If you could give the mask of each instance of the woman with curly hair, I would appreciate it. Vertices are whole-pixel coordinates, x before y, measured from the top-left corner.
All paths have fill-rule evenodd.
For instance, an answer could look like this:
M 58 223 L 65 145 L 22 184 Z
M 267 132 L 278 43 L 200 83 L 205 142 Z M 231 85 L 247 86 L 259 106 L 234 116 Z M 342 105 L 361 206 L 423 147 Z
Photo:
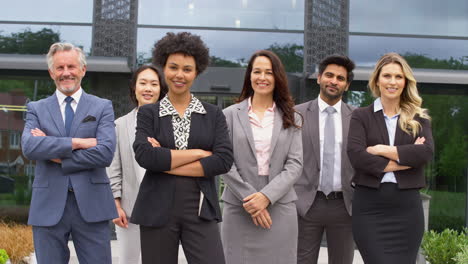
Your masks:
M 227 172 L 233 163 L 232 150 L 225 118 L 219 107 L 199 101 L 189 90 L 197 76 L 205 70 L 209 62 L 209 52 L 200 37 L 186 32 L 176 34 L 169 33 L 155 44 L 153 52 L 153 63 L 163 68 L 165 80 L 169 88 L 166 96 L 156 104 L 143 106 L 139 109 L 134 147 L 136 160 L 146 171 L 137 197 L 132 215 L 131 222 L 140 225 L 142 264 L 168 264 L 177 263 L 180 242 L 189 263 L 210 263 L 221 264 L 225 263 L 219 231 L 217 223 L 222 220 L 215 183 L 215 176 Z
M 147 104 L 153 104 L 163 98 L 167 92 L 167 87 L 159 70 L 153 66 L 149 65 L 143 65 L 134 72 L 131 79 L 129 89 L 130 100 L 137 106 L 127 114 L 119 118 L 115 121 L 116 139 L 116 149 L 112 163 L 107 169 L 107 173 L 110 179 L 112 191 L 114 196 L 119 217 L 112 220 L 116 227 L 117 239 L 119 243 L 119 263 L 141 263 L 140 250 L 140 238 L 138 226 L 128 222 L 138 192 L 139 186 L 143 178 L 145 170 L 138 165 L 135 160 L 135 155 L 132 146 L 134 140 L 136 123 L 136 118 L 139 108 Z
M 379 60 L 369 80 L 369 87 L 376 100 L 369 106 L 357 109 L 353 112 L 349 130 L 347 151 L 351 163 L 356 171 L 353 181 L 356 185 L 354 196 L 352 214 L 352 226 L 354 238 L 365 263 L 391 264 L 395 263 L 415 263 L 424 230 L 424 222 L 422 205 L 418 189 L 425 187 L 424 165 L 432 159 L 434 147 L 430 122 L 430 118 L 425 109 L 421 108 L 422 100 L 418 93 L 416 82 L 410 67 L 403 57 L 395 53 L 387 53 Z
M 302 122 L 299 114 L 295 113 L 293 101 L 290 94 L 285 70 L 279 58 L 271 51 L 261 50 L 252 55 L 246 71 L 243 88 L 237 104 L 230 106 L 224 110 L 230 132 L 230 138 L 233 144 L 234 164 L 229 172 L 223 175 L 226 186 L 222 198 L 224 202 L 222 232 L 222 238 L 227 264 L 277 263 L 286 264 L 296 263 L 298 227 L 296 207 L 294 202 L 297 198 L 293 186 L 301 174 L 303 161 L 302 140 L 300 126 Z

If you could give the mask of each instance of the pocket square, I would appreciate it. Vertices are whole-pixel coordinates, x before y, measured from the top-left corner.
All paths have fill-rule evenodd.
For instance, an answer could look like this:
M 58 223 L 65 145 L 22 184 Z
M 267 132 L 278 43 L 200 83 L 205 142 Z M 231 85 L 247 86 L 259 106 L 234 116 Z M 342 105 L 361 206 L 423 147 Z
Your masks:
M 83 119 L 82 123 L 93 121 L 96 121 L 96 118 L 93 116 L 89 115 L 87 116 Z

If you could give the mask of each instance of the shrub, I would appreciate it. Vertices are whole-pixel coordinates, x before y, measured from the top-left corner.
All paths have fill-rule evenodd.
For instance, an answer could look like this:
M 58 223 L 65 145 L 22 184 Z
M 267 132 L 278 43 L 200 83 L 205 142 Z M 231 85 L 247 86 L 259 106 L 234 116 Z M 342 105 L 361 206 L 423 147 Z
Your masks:
M 443 232 L 439 233 L 432 230 L 425 233 L 423 238 L 422 245 L 423 253 L 426 260 L 432 264 L 456 264 L 455 258 L 460 251 L 468 244 L 468 239 L 467 235 L 468 229 L 460 232 L 453 230 L 449 229 L 445 229 Z
M 462 251 L 458 252 L 455 258 L 455 260 L 457 264 L 464 264 L 468 263 L 468 244 L 467 244 L 460 250 Z
M 5 264 L 6 262 L 9 258 L 8 254 L 7 254 L 6 250 L 2 249 L 0 249 L 0 264 Z
M 0 247 L 6 250 L 11 260 L 12 264 L 22 264 L 26 263 L 24 259 L 29 256 L 34 251 L 32 235 L 32 230 L 30 226 L 16 224 L 12 223 L 8 224 L 0 222 Z

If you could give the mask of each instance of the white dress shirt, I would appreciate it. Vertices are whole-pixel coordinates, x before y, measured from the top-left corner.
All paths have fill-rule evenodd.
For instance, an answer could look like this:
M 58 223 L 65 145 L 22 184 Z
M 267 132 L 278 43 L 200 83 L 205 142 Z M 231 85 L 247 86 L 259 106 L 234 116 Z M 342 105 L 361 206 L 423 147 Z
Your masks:
M 335 152 L 333 178 L 333 191 L 342 191 L 341 174 L 341 166 L 342 144 L 342 127 L 341 106 L 342 102 L 341 100 L 332 106 L 336 111 L 332 116 L 334 124 L 335 132 Z M 323 168 L 323 153 L 324 133 L 324 129 L 326 118 L 328 114 L 325 110 L 329 105 L 318 96 L 319 116 L 319 126 L 320 148 L 320 161 Z M 322 169 L 320 172 L 320 177 L 319 190 L 322 176 Z
M 60 108 L 61 114 L 62 114 L 62 118 L 65 124 L 65 111 L 66 103 L 65 99 L 67 96 L 57 89 L 56 92 L 56 94 Z M 82 94 L 82 89 L 81 87 L 72 95 L 70 96 L 74 99 L 71 103 L 71 106 L 74 112 L 76 113 L 76 109 Z

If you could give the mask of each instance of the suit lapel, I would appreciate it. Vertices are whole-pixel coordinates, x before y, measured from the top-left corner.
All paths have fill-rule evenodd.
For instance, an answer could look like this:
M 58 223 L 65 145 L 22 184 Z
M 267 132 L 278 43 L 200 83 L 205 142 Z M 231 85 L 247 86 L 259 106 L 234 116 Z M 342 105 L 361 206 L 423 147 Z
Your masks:
M 133 167 L 133 170 L 139 182 L 141 183 L 142 179 L 139 172 L 138 165 L 135 161 L 135 154 L 133 150 L 133 143 L 135 140 L 135 134 L 136 128 L 135 130 L 136 124 L 136 109 L 138 108 L 135 108 L 126 116 L 125 121 L 125 129 L 127 134 L 128 144 L 129 149 L 131 153 L 133 163 L 128 165 Z
M 57 97 L 55 93 L 46 99 L 48 100 L 47 104 L 47 108 L 52 118 L 55 125 L 56 125 L 57 131 L 59 131 L 60 136 L 66 136 L 66 134 L 64 122 L 61 112 Z
M 319 119 L 319 115 L 318 100 L 316 99 L 312 101 L 311 102 L 306 113 L 306 120 L 305 124 L 307 127 L 307 131 L 310 131 L 310 135 L 305 138 L 307 139 L 312 146 L 313 151 L 315 159 L 316 159 L 316 163 L 320 169 L 321 165 L 320 160 L 320 150 Z
M 238 121 L 241 125 L 248 140 L 253 156 L 256 160 L 256 153 L 254 140 L 250 122 L 249 120 L 248 111 L 248 102 L 249 101 L 245 100 L 239 104 L 239 106 L 237 114 Z
M 373 116 L 376 122 L 377 126 L 380 131 L 380 134 L 383 141 L 385 145 L 389 145 L 389 140 L 388 131 L 385 122 L 383 114 L 383 110 L 382 110 L 375 112 L 374 113 L 374 108 L 373 103 L 371 107 L 369 107 L 369 110 L 373 112 Z
M 341 176 L 342 184 L 344 187 L 344 183 L 348 181 L 353 175 L 349 175 L 349 171 L 348 167 L 350 167 L 350 165 L 348 161 L 347 150 L 347 142 L 349 130 L 349 125 L 351 117 L 352 111 L 349 106 L 343 102 L 342 103 L 341 109 L 342 127 L 342 134 L 341 157 Z
M 400 127 L 398 123 L 399 119 L 399 117 L 397 122 L 396 129 L 394 142 L 394 146 L 401 145 L 403 145 L 403 138 L 407 135 Z
M 276 108 L 274 112 L 274 122 L 273 126 L 272 137 L 270 145 L 270 156 L 272 156 L 274 152 L 273 152 L 278 141 L 279 135 L 280 134 L 283 127 L 283 123 L 281 110 L 278 108 Z
M 194 146 L 198 146 L 199 144 L 199 137 L 191 135 L 200 135 L 202 132 L 201 128 L 202 122 L 203 114 L 201 114 L 193 112 L 191 115 L 190 129 L 190 133 L 187 144 L 188 148 L 189 149 L 190 149 Z
M 74 137 L 78 127 L 81 123 L 82 121 L 85 117 L 89 110 L 89 101 L 88 94 L 83 91 L 82 94 L 76 109 L 72 124 L 70 131 L 70 137 Z

